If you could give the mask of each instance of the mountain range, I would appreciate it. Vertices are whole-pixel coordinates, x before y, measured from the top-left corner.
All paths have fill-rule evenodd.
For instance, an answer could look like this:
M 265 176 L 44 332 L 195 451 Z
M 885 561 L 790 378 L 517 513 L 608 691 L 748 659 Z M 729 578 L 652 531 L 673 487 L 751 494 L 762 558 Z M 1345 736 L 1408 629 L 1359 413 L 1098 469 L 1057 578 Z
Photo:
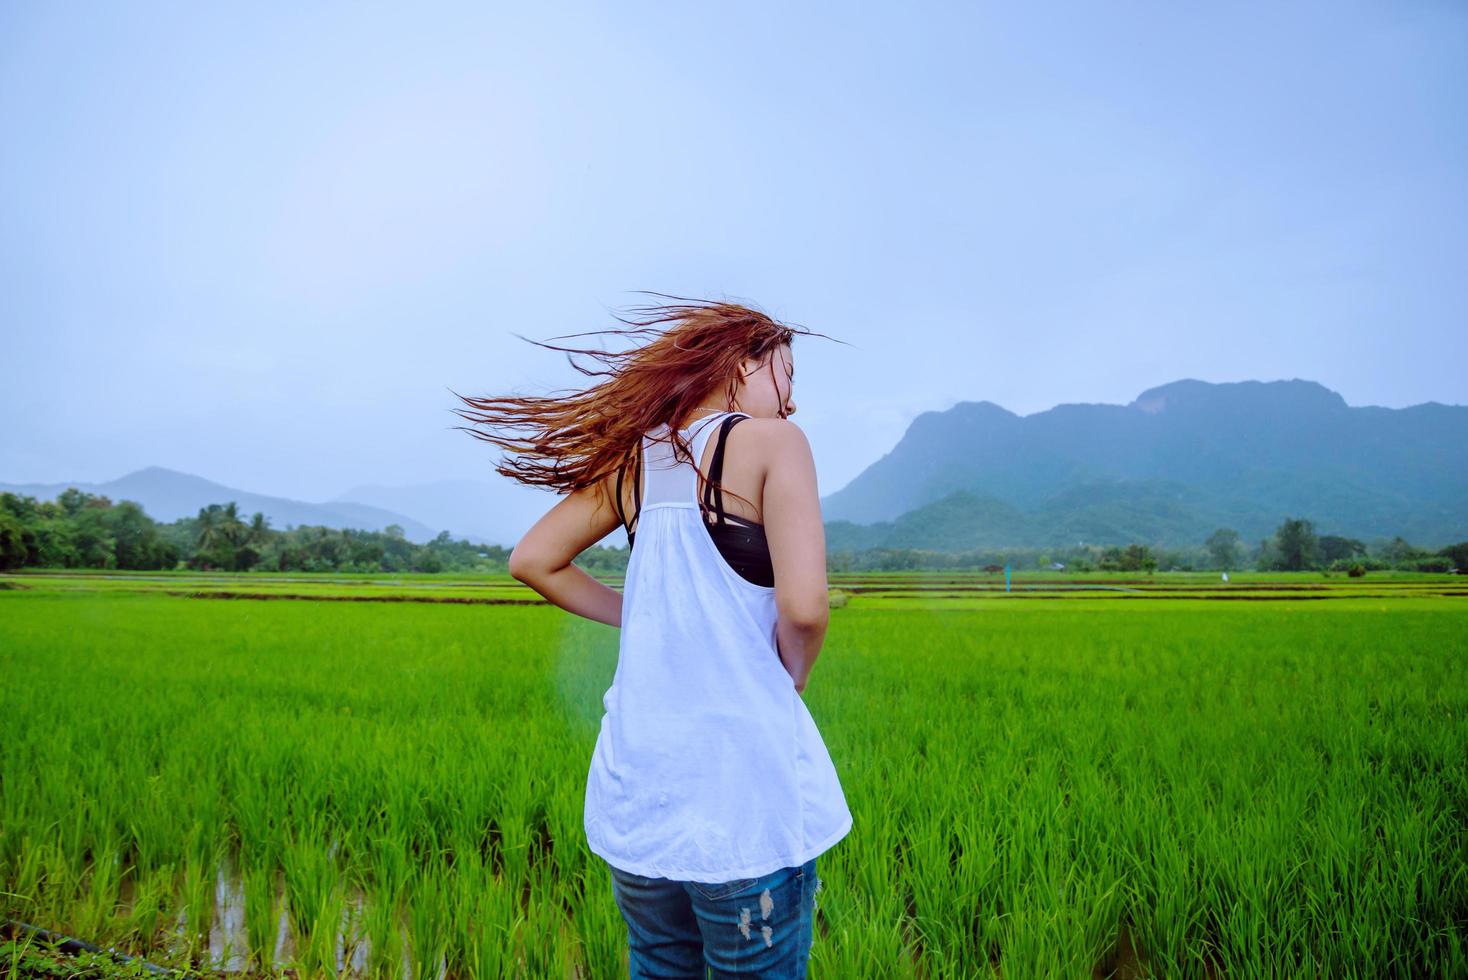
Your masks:
M 1188 378 L 1142 392 L 1129 405 L 1067 404 L 1022 417 L 988 401 L 967 402 L 916 417 L 896 447 L 822 502 L 829 551 L 878 547 L 954 550 L 1016 546 L 1045 547 L 1139 542 L 1171 547 L 1198 546 L 1218 527 L 1232 527 L 1248 544 L 1270 535 L 1286 517 L 1309 517 L 1318 532 L 1370 539 L 1400 535 L 1418 546 L 1439 547 L 1468 537 L 1468 407 L 1430 402 L 1402 409 L 1348 406 L 1340 395 L 1311 380 L 1211 383 Z
M 235 502 L 246 519 L 256 511 L 266 514 L 273 529 L 307 525 L 382 531 L 392 523 L 403 527 L 405 538 L 421 545 L 444 531 L 478 545 L 501 544 L 509 548 L 556 501 L 550 492 L 501 481 L 446 480 L 399 487 L 368 485 L 356 487 L 328 501 L 313 503 L 238 489 L 168 468 L 151 466 L 104 483 L 0 484 L 0 490 L 51 501 L 69 486 L 114 500 L 136 500 L 150 517 L 165 522 L 193 516 L 209 504 Z M 616 531 L 603 542 L 616 544 Z
M 1468 407 L 1429 402 L 1401 409 L 1347 406 L 1340 395 L 1313 381 L 1215 383 L 1186 379 L 1144 391 L 1127 405 L 1069 404 L 1021 417 L 989 401 L 967 402 L 917 416 L 895 446 L 843 488 L 821 499 L 829 551 L 876 547 L 956 550 L 1146 543 L 1159 547 L 1198 547 L 1217 527 L 1233 527 L 1250 544 L 1270 535 L 1286 517 L 1309 517 L 1319 532 L 1368 540 L 1400 535 L 1418 546 L 1436 548 L 1468 537 Z M 150 467 L 103 484 L 0 484 L 0 489 L 51 500 L 68 486 L 138 503 L 158 521 L 194 515 L 209 503 L 237 502 L 244 516 L 263 511 L 277 529 L 304 523 L 379 530 L 398 523 L 408 539 L 421 544 L 445 529 L 455 538 L 510 547 L 555 501 L 553 494 L 507 481 L 446 480 L 407 486 L 360 485 L 326 502 L 310 503 L 239 490 L 174 470 Z M 624 546 L 625 535 L 615 530 L 600 543 Z
M 310 503 L 234 489 L 200 477 L 153 465 L 105 483 L 0 484 L 0 490 L 47 500 L 53 499 L 69 487 L 93 494 L 101 494 L 114 501 L 131 500 L 139 503 L 151 518 L 166 523 L 185 517 L 192 517 L 209 504 L 235 502 L 246 521 L 255 511 L 266 514 L 273 528 L 281 530 L 290 525 L 321 525 L 329 527 L 381 530 L 392 524 L 400 524 L 407 539 L 419 543 L 431 540 L 437 533 L 413 518 L 382 508 L 345 500 L 322 503 Z

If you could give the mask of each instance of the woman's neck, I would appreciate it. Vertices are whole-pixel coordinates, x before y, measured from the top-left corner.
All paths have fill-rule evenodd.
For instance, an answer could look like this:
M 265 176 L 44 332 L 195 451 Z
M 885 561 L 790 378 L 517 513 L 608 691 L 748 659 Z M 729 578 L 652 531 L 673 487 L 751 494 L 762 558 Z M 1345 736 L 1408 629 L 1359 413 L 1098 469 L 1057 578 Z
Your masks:
M 690 412 L 677 427 L 680 431 L 687 428 L 696 423 L 700 420 L 728 410 L 721 408 L 714 408 L 706 406 L 699 406 Z

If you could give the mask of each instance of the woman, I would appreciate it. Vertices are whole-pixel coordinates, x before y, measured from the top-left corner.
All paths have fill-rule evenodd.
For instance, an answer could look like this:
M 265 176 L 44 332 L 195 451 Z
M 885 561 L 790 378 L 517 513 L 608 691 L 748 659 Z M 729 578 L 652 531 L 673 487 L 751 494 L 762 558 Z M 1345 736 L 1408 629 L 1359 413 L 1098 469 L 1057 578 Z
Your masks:
M 834 767 L 802 697 L 826 633 L 829 612 L 823 532 L 814 463 L 808 441 L 794 422 L 792 339 L 799 331 L 739 304 L 663 297 L 681 302 L 640 308 L 631 329 L 605 332 L 652 336 L 645 345 L 621 353 L 554 347 L 603 361 L 607 380 L 571 398 L 465 399 L 474 411 L 458 413 L 478 424 L 529 426 L 530 437 L 517 440 L 473 433 L 520 454 L 497 468 L 503 475 L 567 492 L 512 550 L 510 572 L 557 606 L 621 629 L 619 655 L 586 782 L 584 824 L 590 849 L 608 863 L 615 900 L 627 925 L 631 976 L 721 976 L 804 977 L 813 935 L 817 857 L 844 837 L 853 823 Z M 573 558 L 621 525 L 632 549 L 621 595 L 572 565 Z

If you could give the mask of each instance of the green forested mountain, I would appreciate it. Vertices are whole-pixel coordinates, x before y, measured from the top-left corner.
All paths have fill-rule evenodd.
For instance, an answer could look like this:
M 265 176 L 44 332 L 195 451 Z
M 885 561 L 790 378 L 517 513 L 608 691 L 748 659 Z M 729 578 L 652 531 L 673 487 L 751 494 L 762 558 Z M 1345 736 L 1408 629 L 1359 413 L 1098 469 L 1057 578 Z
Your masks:
M 894 449 L 822 504 L 830 550 L 874 547 L 949 550 L 1007 546 L 1044 547 L 1145 542 L 1168 546 L 1195 546 L 1218 527 L 1232 527 L 1247 542 L 1266 538 L 1287 515 L 1310 518 L 1321 532 L 1367 539 L 1400 535 L 1434 548 L 1468 536 L 1468 407 L 1431 402 L 1403 409 L 1347 406 L 1339 394 L 1310 381 L 1214 383 L 1184 380 L 1145 391 L 1128 405 L 1070 404 L 1022 417 L 989 402 L 968 402 L 917 417 Z

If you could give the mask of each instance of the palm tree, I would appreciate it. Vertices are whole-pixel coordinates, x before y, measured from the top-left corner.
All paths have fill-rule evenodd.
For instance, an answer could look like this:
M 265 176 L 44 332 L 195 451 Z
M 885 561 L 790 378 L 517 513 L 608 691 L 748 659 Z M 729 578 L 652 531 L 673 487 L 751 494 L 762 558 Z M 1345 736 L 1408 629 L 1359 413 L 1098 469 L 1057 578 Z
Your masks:
M 222 508 L 217 504 L 211 504 L 206 507 L 200 509 L 197 520 L 198 531 L 197 550 L 202 551 L 208 551 L 223 537 L 221 524 Z
M 256 512 L 253 516 L 245 536 L 245 544 L 257 549 L 265 544 L 270 530 L 268 518 L 261 512 Z
M 237 547 L 243 543 L 248 527 L 242 519 L 236 502 L 231 501 L 223 508 L 222 517 L 222 534 L 229 542 Z

